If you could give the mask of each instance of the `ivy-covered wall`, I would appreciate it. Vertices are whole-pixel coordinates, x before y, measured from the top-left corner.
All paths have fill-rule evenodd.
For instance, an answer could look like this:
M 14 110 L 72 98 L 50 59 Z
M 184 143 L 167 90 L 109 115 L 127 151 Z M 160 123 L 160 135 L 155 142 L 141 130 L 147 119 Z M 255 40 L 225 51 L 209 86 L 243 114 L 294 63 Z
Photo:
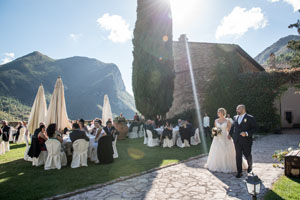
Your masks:
M 266 72 L 244 73 L 240 73 L 241 65 L 239 58 L 233 56 L 232 58 L 226 58 L 227 55 L 222 55 L 220 51 L 216 50 L 219 56 L 224 59 L 219 59 L 219 63 L 214 68 L 214 76 L 212 81 L 206 86 L 206 95 L 204 99 L 204 104 L 202 107 L 208 114 L 212 118 L 216 118 L 216 112 L 218 108 L 223 107 L 232 115 L 236 113 L 235 111 L 237 104 L 242 104 L 246 105 L 247 113 L 252 114 L 256 119 L 260 128 L 260 131 L 271 131 L 280 128 L 280 117 L 277 113 L 274 104 L 275 98 L 277 97 L 286 90 L 285 84 L 297 86 L 300 82 L 300 70 L 296 69 Z

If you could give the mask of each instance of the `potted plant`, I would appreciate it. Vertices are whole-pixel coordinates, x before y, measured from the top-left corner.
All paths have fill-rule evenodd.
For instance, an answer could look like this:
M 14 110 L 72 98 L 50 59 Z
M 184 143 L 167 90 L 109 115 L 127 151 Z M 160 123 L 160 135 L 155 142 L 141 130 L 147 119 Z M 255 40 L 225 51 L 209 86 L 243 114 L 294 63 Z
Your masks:
M 114 125 L 119 134 L 118 133 L 118 138 L 119 140 L 123 140 L 126 139 L 128 133 L 128 129 L 127 122 L 126 118 L 122 117 L 123 116 L 119 116 L 115 118 L 114 117 L 113 123 L 114 121 Z

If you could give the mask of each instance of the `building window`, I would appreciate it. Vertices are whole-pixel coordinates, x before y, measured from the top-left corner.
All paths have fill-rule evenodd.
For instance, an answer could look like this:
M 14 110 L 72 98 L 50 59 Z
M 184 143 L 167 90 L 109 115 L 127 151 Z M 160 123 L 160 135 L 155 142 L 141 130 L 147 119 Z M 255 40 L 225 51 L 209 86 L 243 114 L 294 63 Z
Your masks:
M 292 122 L 292 112 L 291 111 L 287 111 L 286 113 L 285 111 L 285 118 L 290 125 Z

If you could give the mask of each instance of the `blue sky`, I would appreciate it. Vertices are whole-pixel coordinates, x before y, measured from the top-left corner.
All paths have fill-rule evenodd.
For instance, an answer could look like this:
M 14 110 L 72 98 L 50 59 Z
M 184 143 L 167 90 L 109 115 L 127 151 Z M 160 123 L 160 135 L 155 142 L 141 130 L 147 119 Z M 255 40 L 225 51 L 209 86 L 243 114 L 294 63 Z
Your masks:
M 132 94 L 131 80 L 132 66 L 132 46 L 131 39 L 136 19 L 136 0 L 21 0 L 0 0 L 0 64 L 14 59 L 37 50 L 55 59 L 77 56 L 84 56 L 98 59 L 104 62 L 118 64 L 128 92 Z M 297 34 L 295 29 L 287 29 L 288 24 L 296 22 L 300 18 L 300 14 L 295 10 L 300 9 L 300 0 L 171 0 L 173 16 L 173 40 L 178 40 L 180 34 L 185 33 L 190 41 L 202 42 L 234 43 L 239 45 L 253 57 L 280 38 L 292 34 Z

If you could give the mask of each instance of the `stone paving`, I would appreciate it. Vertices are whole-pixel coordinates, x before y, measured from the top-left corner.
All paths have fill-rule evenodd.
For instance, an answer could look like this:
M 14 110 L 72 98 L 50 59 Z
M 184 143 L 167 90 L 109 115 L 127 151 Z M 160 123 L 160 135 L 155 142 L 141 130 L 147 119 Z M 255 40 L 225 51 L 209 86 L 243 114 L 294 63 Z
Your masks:
M 147 199 L 151 200 L 158 199 L 165 200 L 180 199 L 184 200 L 201 199 L 251 199 L 247 191 L 245 182 L 246 174 L 240 179 L 235 178 L 235 174 L 214 173 L 209 171 L 205 168 L 207 156 L 199 158 L 183 163 L 165 168 L 126 180 L 101 187 L 66 198 L 70 200 L 85 199 L 103 199 L 107 200 L 120 199 Z M 283 168 L 273 168 L 274 162 L 271 157 L 274 151 L 280 149 L 285 149 L 291 146 L 297 147 L 300 137 L 300 133 L 289 133 L 277 135 L 269 135 L 261 138 L 254 141 L 252 151 L 254 163 L 253 169 L 254 173 L 262 179 L 263 183 L 262 193 L 258 198 L 262 198 L 264 194 L 283 173 Z

